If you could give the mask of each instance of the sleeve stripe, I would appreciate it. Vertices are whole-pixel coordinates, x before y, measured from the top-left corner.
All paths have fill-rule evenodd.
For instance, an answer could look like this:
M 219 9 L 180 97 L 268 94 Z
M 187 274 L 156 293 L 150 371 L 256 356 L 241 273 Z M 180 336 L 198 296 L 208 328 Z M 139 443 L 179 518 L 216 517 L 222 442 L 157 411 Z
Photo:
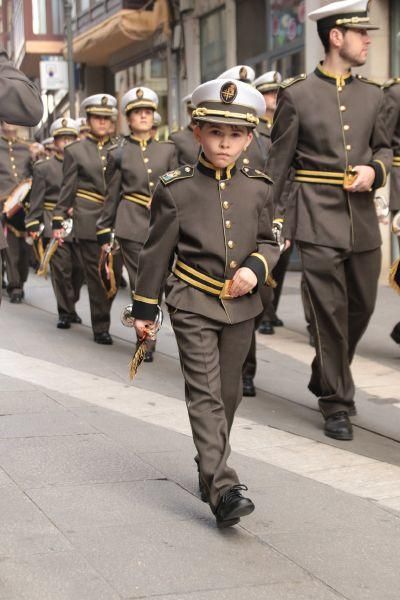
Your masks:
M 253 253 L 249 256 L 253 256 L 257 258 L 263 262 L 265 269 L 265 282 L 266 282 L 268 278 L 269 272 L 268 264 L 264 256 L 259 253 Z
M 140 295 L 134 294 L 133 299 L 136 301 L 154 305 L 157 305 L 158 303 L 158 298 L 154 299 L 152 298 L 148 298 Z

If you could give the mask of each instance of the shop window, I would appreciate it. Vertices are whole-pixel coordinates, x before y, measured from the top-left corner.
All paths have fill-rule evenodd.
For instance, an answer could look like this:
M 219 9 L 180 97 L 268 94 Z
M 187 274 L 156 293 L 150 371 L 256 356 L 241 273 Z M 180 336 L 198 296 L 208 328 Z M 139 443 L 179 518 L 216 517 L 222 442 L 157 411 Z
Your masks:
M 299 43 L 303 43 L 305 26 L 305 0 L 287 0 L 283 2 L 280 0 L 271 0 L 270 4 L 269 21 L 269 50 L 274 53 L 280 53 L 291 48 Z
M 200 19 L 200 37 L 201 59 L 201 78 L 202 82 L 216 78 L 222 72 L 226 69 L 226 44 L 225 6 L 201 18 Z

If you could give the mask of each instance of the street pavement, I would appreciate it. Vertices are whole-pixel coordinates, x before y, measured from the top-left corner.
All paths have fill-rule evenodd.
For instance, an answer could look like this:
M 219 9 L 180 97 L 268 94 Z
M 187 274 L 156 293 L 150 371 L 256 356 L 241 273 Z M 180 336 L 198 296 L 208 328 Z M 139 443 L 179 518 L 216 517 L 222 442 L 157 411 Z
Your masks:
M 279 313 L 286 325 L 271 336 L 258 336 L 257 398 L 243 400 L 232 434 L 232 461 L 257 508 L 235 528 L 219 531 L 209 509 L 198 497 L 194 452 L 185 406 L 176 344 L 167 318 L 161 333 L 155 363 L 142 366 L 133 385 L 128 380 L 128 365 L 133 347 L 133 333 L 118 322 L 121 309 L 130 302 L 127 291 L 121 290 L 113 304 L 112 348 L 93 344 L 85 287 L 77 310 L 85 323 L 66 331 L 56 330 L 56 308 L 49 282 L 30 274 L 24 305 L 12 305 L 4 297 L 0 314 L 0 600 L 105 600 L 150 598 L 160 600 L 398 600 L 400 585 L 400 349 L 388 336 L 399 317 L 399 296 L 383 283 L 380 287 L 377 309 L 354 362 L 358 409 L 353 443 L 325 439 L 314 397 L 306 390 L 313 351 L 308 344 L 300 297 L 298 273 L 289 273 Z

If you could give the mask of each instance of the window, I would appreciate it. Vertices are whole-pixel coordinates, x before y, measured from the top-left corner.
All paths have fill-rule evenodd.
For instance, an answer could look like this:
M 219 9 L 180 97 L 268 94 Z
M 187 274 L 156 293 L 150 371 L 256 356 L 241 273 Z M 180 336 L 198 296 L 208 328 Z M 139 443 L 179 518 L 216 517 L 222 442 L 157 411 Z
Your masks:
M 226 69 L 226 39 L 225 16 L 225 7 L 221 8 L 205 16 L 200 19 L 201 76 L 202 82 L 215 78 Z
M 36 35 L 42 35 L 47 33 L 47 25 L 46 4 L 46 0 L 32 0 L 32 6 L 33 28 L 33 33 Z
M 64 30 L 63 10 L 63 6 L 61 0 L 52 0 L 51 4 L 52 14 L 52 30 L 53 34 L 62 34 Z

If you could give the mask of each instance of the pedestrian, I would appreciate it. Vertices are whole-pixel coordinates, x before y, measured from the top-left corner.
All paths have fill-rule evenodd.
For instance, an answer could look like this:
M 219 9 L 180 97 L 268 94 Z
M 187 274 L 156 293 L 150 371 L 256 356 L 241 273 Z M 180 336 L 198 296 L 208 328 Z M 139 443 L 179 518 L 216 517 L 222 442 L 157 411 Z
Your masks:
M 68 118 L 59 118 L 53 122 L 50 131 L 53 141 L 55 152 L 52 157 L 37 162 L 34 167 L 30 207 L 25 219 L 25 226 L 28 233 L 35 242 L 41 236 L 46 245 L 52 237 L 52 218 L 59 196 L 63 178 L 63 160 L 65 147 L 76 140 L 79 134 L 79 126 L 75 120 Z M 72 323 L 82 323 L 81 318 L 77 315 L 75 306 L 79 299 L 80 291 L 83 281 L 83 270 L 77 245 L 71 232 L 60 244 L 51 260 L 51 280 L 57 304 L 58 317 L 57 328 L 62 329 L 69 329 Z M 41 223 L 45 226 L 41 235 L 40 233 Z
M 269 272 L 276 263 L 279 252 L 271 231 L 272 211 L 270 180 L 263 172 L 248 167 L 236 168 L 241 153 L 251 143 L 253 130 L 264 111 L 264 102 L 260 93 L 250 86 L 239 81 L 218 79 L 201 85 L 193 92 L 195 135 L 203 150 L 195 167 L 185 166 L 163 175 L 153 198 L 149 236 L 140 255 L 138 276 L 132 312 L 138 337 L 142 337 L 155 319 L 160 290 L 171 259 L 176 255 L 175 263 L 166 285 L 166 300 L 177 341 L 185 384 L 186 401 L 195 445 L 198 453 L 199 482 L 203 499 L 208 501 L 219 527 L 231 526 L 255 509 L 253 502 L 241 494 L 248 488 L 239 483 L 238 475 L 227 463 L 230 452 L 229 435 L 236 410 L 241 398 L 241 369 L 248 351 L 254 326 L 254 318 L 263 310 L 258 289 L 266 284 Z
M 400 217 L 400 78 L 394 78 L 385 83 L 384 87 L 386 102 L 385 112 L 387 120 L 388 134 L 391 142 L 393 153 L 393 160 L 390 181 L 390 196 L 389 205 L 391 216 L 392 224 L 396 222 Z M 400 344 L 400 320 L 393 328 L 390 335 L 395 343 Z M 400 229 L 397 233 L 397 228 L 393 227 L 397 235 L 398 244 L 400 250 Z
M 266 170 L 274 181 L 274 196 L 278 199 L 284 188 L 290 167 L 294 172 L 291 194 L 295 201 L 294 234 L 302 263 L 305 285 L 311 308 L 311 326 L 316 345 L 316 351 L 309 388 L 319 399 L 319 406 L 325 421 L 325 435 L 340 440 L 352 440 L 353 432 L 349 414 L 355 412 L 354 396 L 355 388 L 350 367 L 358 342 L 365 331 L 374 309 L 381 262 L 381 240 L 374 202 L 374 190 L 384 185 L 392 160 L 392 153 L 386 130 L 383 92 L 380 85 L 352 73 L 351 68 L 365 64 L 371 39 L 368 30 L 377 28 L 370 23 L 367 0 L 344 0 L 326 5 L 308 15 L 317 25 L 318 33 L 325 50 L 325 57 L 312 74 L 287 79 L 280 91 L 272 134 L 272 145 Z M 285 210 L 276 214 L 276 233 L 282 228 Z
M 107 180 L 106 201 L 97 221 L 97 241 L 105 250 L 109 249 L 113 229 L 120 246 L 124 264 L 128 272 L 132 297 L 135 290 L 139 253 L 147 237 L 150 219 L 150 206 L 156 183 L 161 175 L 177 166 L 174 143 L 168 141 L 163 143 L 153 139 L 151 132 L 153 124 L 154 113 L 158 106 L 158 95 L 152 90 L 145 87 L 137 87 L 128 91 L 122 99 L 122 110 L 126 116 L 131 133 L 122 140 L 120 144 L 110 150 L 106 176 Z M 154 341 L 149 347 L 145 358 L 145 362 L 153 362 Z
M 109 135 L 112 127 L 112 120 L 117 102 L 115 98 L 108 94 L 95 94 L 85 99 L 82 104 L 82 109 L 86 112 L 87 125 L 91 128 L 86 137 L 67 146 L 64 151 L 63 170 L 63 179 L 59 199 L 52 218 L 53 235 L 58 238 L 62 237 L 62 222 L 69 217 L 73 210 L 74 235 L 78 242 L 85 278 L 88 288 L 93 333 L 95 343 L 109 345 L 113 343 L 109 332 L 111 303 L 102 284 L 98 271 L 98 266 L 100 255 L 96 233 L 96 222 L 102 211 L 106 193 L 105 174 L 107 162 L 108 149 L 113 145 Z

